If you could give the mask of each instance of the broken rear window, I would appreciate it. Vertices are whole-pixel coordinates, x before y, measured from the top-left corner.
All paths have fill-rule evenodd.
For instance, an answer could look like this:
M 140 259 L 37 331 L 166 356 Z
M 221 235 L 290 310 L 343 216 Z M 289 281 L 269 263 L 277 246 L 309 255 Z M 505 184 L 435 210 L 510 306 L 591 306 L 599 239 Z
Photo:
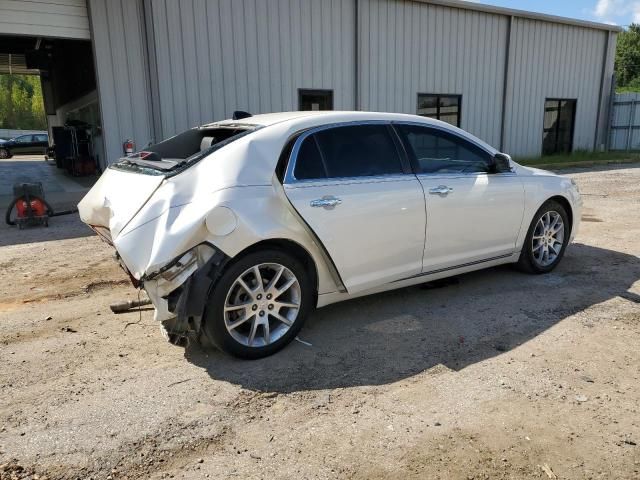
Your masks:
M 173 176 L 192 166 L 204 157 L 238 139 L 253 132 L 259 127 L 255 125 L 235 124 L 227 124 L 222 126 L 194 128 L 156 144 L 148 147 L 143 151 L 132 154 L 111 165 L 112 168 L 150 175 L 158 175 Z

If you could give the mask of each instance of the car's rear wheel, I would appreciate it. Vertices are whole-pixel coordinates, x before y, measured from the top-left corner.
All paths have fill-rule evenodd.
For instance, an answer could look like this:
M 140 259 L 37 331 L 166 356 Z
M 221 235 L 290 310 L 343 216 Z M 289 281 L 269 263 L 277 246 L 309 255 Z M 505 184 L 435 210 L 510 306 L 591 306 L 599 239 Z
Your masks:
M 519 267 L 523 270 L 532 273 L 546 273 L 551 271 L 558 265 L 562 258 L 569 240 L 570 228 L 569 218 L 564 206 L 555 201 L 549 200 L 536 213 L 529 228 L 518 263 Z
M 266 250 L 249 254 L 229 266 L 214 287 L 206 307 L 203 326 L 204 332 L 214 345 L 227 353 L 244 358 L 256 359 L 273 354 L 288 344 L 299 332 L 308 313 L 311 309 L 314 296 L 311 279 L 303 264 L 296 258 L 280 250 Z
M 11 157 L 10 151 L 5 148 L 0 148 L 0 159 L 7 159 Z

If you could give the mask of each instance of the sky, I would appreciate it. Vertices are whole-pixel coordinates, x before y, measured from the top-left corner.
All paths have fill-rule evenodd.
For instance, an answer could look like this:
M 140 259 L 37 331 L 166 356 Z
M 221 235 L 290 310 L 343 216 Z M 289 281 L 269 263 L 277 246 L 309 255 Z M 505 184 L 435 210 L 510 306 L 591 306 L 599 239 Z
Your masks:
M 633 22 L 640 23 L 640 0 L 471 0 L 476 3 L 480 3 L 561 16 L 580 19 L 626 26 Z

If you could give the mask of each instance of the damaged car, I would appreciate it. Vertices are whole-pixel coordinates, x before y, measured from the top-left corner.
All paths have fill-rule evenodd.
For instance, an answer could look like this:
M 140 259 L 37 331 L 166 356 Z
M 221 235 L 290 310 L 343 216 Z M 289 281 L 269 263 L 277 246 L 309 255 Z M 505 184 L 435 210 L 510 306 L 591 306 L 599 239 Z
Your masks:
M 529 273 L 548 273 L 557 266 L 579 225 L 581 202 L 578 190 L 572 179 L 522 165 L 467 132 L 440 121 L 412 115 L 358 112 L 288 112 L 250 116 L 245 115 L 195 128 L 112 163 L 79 205 L 81 219 L 111 246 L 136 287 L 145 289 L 155 308 L 155 316 L 173 342 L 190 337 L 242 358 L 259 358 L 273 353 L 290 343 L 313 309 L 341 301 L 512 262 Z

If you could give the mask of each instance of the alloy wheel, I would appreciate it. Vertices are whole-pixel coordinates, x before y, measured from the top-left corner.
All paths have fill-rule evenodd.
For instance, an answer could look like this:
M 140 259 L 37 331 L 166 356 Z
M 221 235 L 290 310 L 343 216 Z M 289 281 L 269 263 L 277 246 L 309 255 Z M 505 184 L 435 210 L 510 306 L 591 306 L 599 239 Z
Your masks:
M 226 296 L 223 313 L 226 329 L 233 338 L 241 344 L 250 347 L 262 347 L 272 344 L 284 336 L 297 319 L 301 303 L 301 289 L 299 281 L 291 270 L 284 266 L 277 263 L 262 263 L 246 270 L 233 282 Z
M 564 223 L 561 215 L 555 211 L 548 211 L 543 213 L 537 222 L 532 237 L 532 251 L 534 260 L 540 267 L 546 267 L 554 263 L 560 254 L 564 243 Z

